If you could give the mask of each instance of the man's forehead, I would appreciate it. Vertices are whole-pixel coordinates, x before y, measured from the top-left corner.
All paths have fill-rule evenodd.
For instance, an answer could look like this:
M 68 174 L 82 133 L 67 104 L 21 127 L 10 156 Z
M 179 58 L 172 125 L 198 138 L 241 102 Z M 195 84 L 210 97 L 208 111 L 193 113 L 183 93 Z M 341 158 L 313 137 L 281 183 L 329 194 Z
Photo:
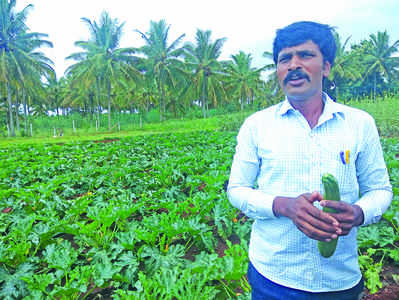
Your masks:
M 310 40 L 300 44 L 288 47 L 282 48 L 278 55 L 280 56 L 281 54 L 290 53 L 298 51 L 308 50 L 311 51 L 320 51 L 320 50 L 317 44 Z

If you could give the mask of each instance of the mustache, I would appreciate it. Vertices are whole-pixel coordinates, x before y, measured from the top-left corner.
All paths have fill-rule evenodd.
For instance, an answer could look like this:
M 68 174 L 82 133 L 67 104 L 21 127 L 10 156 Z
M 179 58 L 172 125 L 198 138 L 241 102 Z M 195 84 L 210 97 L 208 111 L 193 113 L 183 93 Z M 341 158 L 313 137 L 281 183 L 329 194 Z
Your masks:
M 295 69 L 297 70 L 290 71 L 287 75 L 283 81 L 283 82 L 285 86 L 288 82 L 289 81 L 295 78 L 296 79 L 300 79 L 304 78 L 310 82 L 310 79 L 308 75 L 300 70 L 301 69 Z

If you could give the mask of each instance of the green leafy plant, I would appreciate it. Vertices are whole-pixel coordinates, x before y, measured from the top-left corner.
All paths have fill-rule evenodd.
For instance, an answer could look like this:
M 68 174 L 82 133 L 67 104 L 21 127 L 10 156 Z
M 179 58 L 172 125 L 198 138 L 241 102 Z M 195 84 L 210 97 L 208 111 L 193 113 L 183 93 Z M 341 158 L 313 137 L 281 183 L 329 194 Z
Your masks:
M 103 291 L 111 294 L 114 299 L 205 299 L 250 299 L 250 288 L 246 279 L 248 243 L 252 222 L 230 204 L 223 189 L 224 182 L 228 179 L 235 143 L 236 132 L 224 131 L 198 131 L 183 133 L 173 133 L 122 138 L 116 142 L 78 142 L 59 145 L 42 144 L 0 149 L 0 299 L 75 299 L 100 298 Z M 359 229 L 359 260 L 368 288 L 374 292 L 381 288 L 380 276 L 386 262 L 399 264 L 398 230 L 399 222 L 399 175 L 397 161 L 399 148 L 397 140 L 383 140 L 384 153 L 395 194 L 394 201 L 380 223 Z

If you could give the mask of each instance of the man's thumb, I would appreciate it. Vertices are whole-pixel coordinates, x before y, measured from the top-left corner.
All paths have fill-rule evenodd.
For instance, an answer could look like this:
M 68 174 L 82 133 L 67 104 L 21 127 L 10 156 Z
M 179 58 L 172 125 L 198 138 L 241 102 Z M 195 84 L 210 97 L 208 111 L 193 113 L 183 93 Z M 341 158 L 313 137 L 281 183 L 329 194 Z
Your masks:
M 310 199 L 310 200 L 313 204 L 314 202 L 323 200 L 323 198 L 321 194 L 317 191 L 313 191 L 315 192 L 312 192 Z

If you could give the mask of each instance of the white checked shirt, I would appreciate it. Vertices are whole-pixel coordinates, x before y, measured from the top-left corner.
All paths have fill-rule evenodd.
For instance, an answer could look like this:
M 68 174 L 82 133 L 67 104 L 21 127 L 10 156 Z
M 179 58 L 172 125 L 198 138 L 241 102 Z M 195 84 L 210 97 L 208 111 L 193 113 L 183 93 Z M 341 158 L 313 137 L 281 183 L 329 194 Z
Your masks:
M 392 189 L 385 164 L 378 134 L 373 118 L 363 111 L 333 102 L 327 95 L 323 93 L 324 109 L 317 124 L 312 130 L 300 112 L 294 109 L 287 100 L 252 115 L 243 123 L 237 138 L 237 145 L 230 176 L 227 196 L 233 205 L 255 220 L 252 229 L 249 250 L 249 257 L 255 268 L 264 276 L 277 283 L 288 287 L 315 292 L 337 291 L 351 288 L 360 281 L 361 275 L 358 264 L 357 241 L 357 229 L 353 228 L 347 236 L 339 237 L 336 251 L 331 258 L 323 258 L 318 252 L 316 240 L 311 239 L 298 230 L 291 220 L 285 217 L 276 217 L 272 210 L 273 199 L 277 196 L 296 197 L 304 193 L 322 190 L 321 178 L 324 173 L 330 173 L 338 179 L 342 201 L 359 205 L 364 213 L 364 225 L 377 222 L 390 204 L 392 199 Z

